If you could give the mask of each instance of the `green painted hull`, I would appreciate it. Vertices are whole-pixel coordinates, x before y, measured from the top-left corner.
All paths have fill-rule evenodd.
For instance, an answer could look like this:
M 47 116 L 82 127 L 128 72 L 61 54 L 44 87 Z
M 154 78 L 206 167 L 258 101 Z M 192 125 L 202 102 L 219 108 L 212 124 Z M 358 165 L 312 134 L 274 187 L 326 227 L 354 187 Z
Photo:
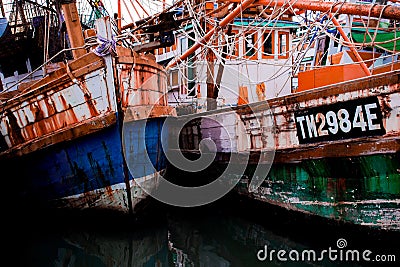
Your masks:
M 247 172 L 238 171 L 229 175 L 241 178 L 241 183 L 237 187 L 238 191 L 251 198 L 290 210 L 357 225 L 400 231 L 400 101 L 400 70 L 318 88 L 230 109 L 225 109 L 196 114 L 191 123 L 187 123 L 179 139 L 180 150 L 188 154 L 200 155 L 200 139 L 209 138 L 215 143 L 217 155 L 213 162 L 222 166 L 229 163 L 237 164 L 230 156 L 238 153 L 243 155 L 243 160 L 237 161 L 246 166 Z M 261 187 L 250 193 L 247 189 L 257 167 L 263 167 L 265 171 L 272 167 Z M 259 178 L 252 183 L 252 189 L 258 185 Z
M 400 31 L 392 32 L 387 32 L 380 30 L 379 29 L 375 37 L 374 38 L 375 33 L 375 30 L 369 30 L 369 35 L 365 30 L 357 29 L 352 29 L 351 35 L 354 41 L 358 43 L 371 43 L 373 38 L 375 44 L 377 47 L 381 47 L 390 51 L 400 51 L 400 40 L 394 41 L 395 39 L 400 37 Z
M 236 188 L 238 192 L 252 198 L 289 209 L 320 216 L 334 220 L 386 230 L 400 231 L 400 153 L 395 154 L 367 156 L 355 158 L 346 158 L 311 160 L 306 161 L 296 164 L 274 164 L 266 179 L 257 191 L 252 193 L 248 192 L 249 179 L 242 179 Z M 254 171 L 254 166 L 247 168 L 247 175 L 251 178 Z

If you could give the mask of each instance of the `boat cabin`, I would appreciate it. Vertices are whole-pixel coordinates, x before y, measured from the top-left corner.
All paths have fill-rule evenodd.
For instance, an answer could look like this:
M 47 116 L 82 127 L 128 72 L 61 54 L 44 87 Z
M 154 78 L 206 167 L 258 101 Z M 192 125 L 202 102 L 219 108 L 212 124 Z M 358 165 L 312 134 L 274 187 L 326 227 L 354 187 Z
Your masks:
M 255 102 L 278 96 L 288 95 L 292 92 L 291 70 L 292 60 L 292 41 L 295 31 L 300 25 L 289 17 L 272 20 L 247 15 L 241 18 L 234 19 L 229 25 L 219 32 L 217 38 L 196 50 L 184 63 L 169 70 L 170 82 L 169 87 L 168 100 L 171 105 L 196 105 L 199 110 L 204 109 L 207 96 L 208 85 L 213 84 L 218 88 L 217 107 L 235 106 L 239 104 Z M 196 43 L 201 37 L 199 33 L 199 26 L 192 22 L 186 24 L 179 30 L 175 32 L 175 43 L 172 47 L 160 48 L 154 51 L 157 61 L 165 66 L 174 59 L 181 55 Z M 213 54 L 212 63 L 206 55 L 209 51 Z M 209 71 L 211 65 L 211 75 Z

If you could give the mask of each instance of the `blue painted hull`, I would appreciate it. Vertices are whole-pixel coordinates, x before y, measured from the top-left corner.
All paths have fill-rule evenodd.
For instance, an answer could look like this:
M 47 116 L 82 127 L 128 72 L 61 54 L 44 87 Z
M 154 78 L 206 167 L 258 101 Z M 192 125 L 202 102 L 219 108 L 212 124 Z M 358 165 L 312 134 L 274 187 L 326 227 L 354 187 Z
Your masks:
M 2 161 L 0 165 L 6 164 L 8 169 L 11 165 L 15 171 L 11 180 L 11 188 L 16 188 L 19 193 L 19 199 L 36 207 L 38 203 L 45 207 L 60 207 L 81 208 L 94 207 L 116 209 L 126 212 L 133 209 L 132 204 L 139 201 L 130 198 L 136 197 L 132 192 L 137 191 L 137 188 L 131 188 L 133 179 L 154 175 L 166 168 L 166 160 L 161 144 L 161 132 L 164 118 L 155 118 L 144 121 L 134 121 L 129 123 L 124 127 L 132 133 L 130 137 L 126 136 L 123 143 L 121 128 L 118 122 L 97 132 L 69 141 L 57 144 L 21 157 L 6 161 Z M 127 169 L 125 163 L 126 158 L 128 162 L 133 159 L 146 168 Z M 135 149 L 131 151 L 130 157 L 124 157 L 123 145 L 131 147 L 133 143 Z M 146 152 L 150 161 L 146 162 L 142 160 Z M 136 146 L 136 142 L 143 144 L 146 148 Z

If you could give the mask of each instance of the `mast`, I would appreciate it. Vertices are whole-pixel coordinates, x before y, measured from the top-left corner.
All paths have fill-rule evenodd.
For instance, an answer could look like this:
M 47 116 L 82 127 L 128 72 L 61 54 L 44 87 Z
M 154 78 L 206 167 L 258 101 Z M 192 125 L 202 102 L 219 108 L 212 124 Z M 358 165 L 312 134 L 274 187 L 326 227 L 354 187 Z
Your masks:
M 118 31 L 121 32 L 122 28 L 122 13 L 121 4 L 121 0 L 118 0 L 117 6 L 118 10 L 118 14 L 117 23 Z
M 368 4 L 355 4 L 343 2 L 324 2 L 309 0 L 301 0 L 303 1 L 293 0 L 231 0 L 229 1 L 220 1 L 223 2 L 227 2 L 238 3 L 238 6 L 229 14 L 225 18 L 221 20 L 219 24 L 206 33 L 200 40 L 178 58 L 170 62 L 166 69 L 170 68 L 183 61 L 211 38 L 214 34 L 216 30 L 224 27 L 246 9 L 262 5 L 264 6 L 277 7 L 282 7 L 291 9 L 295 9 L 315 11 L 353 15 L 367 16 L 390 19 L 400 19 L 400 7 L 388 5 Z
M 220 21 L 218 25 L 207 32 L 207 34 L 191 47 L 183 54 L 178 58 L 173 61 L 169 64 L 168 64 L 166 68 L 168 69 L 183 61 L 184 60 L 193 53 L 203 44 L 207 42 L 214 34 L 217 28 L 219 29 L 223 27 L 224 27 L 238 16 L 242 11 L 246 9 L 252 4 L 256 1 L 254 0 L 245 0 L 239 5 L 228 15 L 223 19 Z
M 63 0 L 62 3 L 62 8 L 68 34 L 68 38 L 69 38 L 73 56 L 75 59 L 80 57 L 87 53 L 84 49 L 75 49 L 73 48 L 83 47 L 85 43 L 82 31 L 82 27 L 77 9 L 75 0 Z
M 207 69 L 207 79 L 206 83 L 207 87 L 207 110 L 213 110 L 217 109 L 217 102 L 215 97 L 214 99 L 214 92 L 215 88 L 214 81 L 214 77 L 215 57 L 214 53 L 211 49 L 207 49 L 206 53 Z M 204 21 L 206 32 L 210 31 L 214 20 L 208 21 L 205 18 Z M 206 14 L 210 12 L 213 8 L 214 6 L 212 2 L 206 2 L 205 8 L 205 12 Z
M 226 45 L 223 45 L 224 52 L 220 58 L 220 65 L 219 63 L 217 74 L 214 81 L 215 72 L 214 74 L 216 56 L 212 50 L 208 49 L 206 57 L 207 61 L 207 67 L 208 65 L 207 72 L 207 110 L 213 110 L 217 109 L 217 100 L 224 70 L 227 53 Z M 213 3 L 208 2 L 210 3 L 206 3 L 206 14 L 211 14 L 215 11 Z M 230 35 L 232 31 L 232 25 L 228 25 L 227 34 Z M 206 21 L 206 28 L 208 32 L 210 29 L 210 23 Z M 211 22 L 214 22 L 214 19 L 211 19 Z M 236 4 L 233 5 L 236 7 Z

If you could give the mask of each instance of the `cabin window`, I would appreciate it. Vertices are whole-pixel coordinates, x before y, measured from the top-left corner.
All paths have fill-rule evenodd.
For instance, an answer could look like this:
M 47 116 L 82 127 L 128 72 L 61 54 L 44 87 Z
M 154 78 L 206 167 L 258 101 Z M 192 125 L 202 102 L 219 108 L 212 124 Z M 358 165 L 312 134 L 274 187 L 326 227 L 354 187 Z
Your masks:
M 196 33 L 193 32 L 189 33 L 188 46 L 188 48 L 192 47 L 195 43 L 195 38 L 196 40 L 195 34 Z
M 172 50 L 175 51 L 177 50 L 177 38 L 175 38 L 174 44 L 172 46 Z
M 305 71 L 311 70 L 312 68 L 312 62 L 305 62 L 307 63 L 302 63 L 299 68 L 299 70 L 300 72 Z
M 262 46 L 263 47 L 262 56 L 264 58 L 273 58 L 273 52 L 274 54 L 273 45 L 273 36 L 274 32 L 270 31 L 272 32 L 265 32 L 263 33 Z
M 218 52 L 219 54 L 225 56 L 223 57 L 227 57 L 227 54 L 228 56 L 230 52 L 232 52 L 230 40 L 230 36 L 229 36 L 226 34 L 220 34 L 218 38 L 218 47 L 217 45 Z
M 218 47 L 217 45 L 218 53 L 221 55 L 225 55 L 227 52 L 227 48 L 226 44 L 227 45 L 225 41 L 225 36 L 221 34 L 221 35 L 218 36 Z
M 228 57 L 226 58 L 234 59 L 232 58 L 237 58 L 239 55 L 238 36 L 238 31 L 233 31 L 228 35 L 227 36 L 227 51 Z
M 257 59 L 257 44 L 256 46 L 257 38 L 257 34 L 254 32 L 247 32 L 249 33 L 245 33 L 244 48 L 244 55 L 246 58 Z
M 195 53 L 192 53 L 188 58 L 187 77 L 188 81 L 184 84 L 187 84 L 187 91 L 185 92 L 189 93 L 189 96 L 195 96 L 196 94 L 194 87 L 195 87 L 196 81 L 195 83 L 196 77 L 196 68 L 195 61 L 196 61 L 195 57 Z M 195 34 L 196 33 L 193 32 L 189 33 L 188 48 L 192 47 L 195 43 Z
M 196 94 L 195 86 L 196 84 L 196 65 L 193 61 L 189 61 L 188 68 L 187 76 L 188 80 L 187 84 L 188 90 L 188 96 L 195 96 Z
M 185 38 L 181 38 L 180 41 L 180 52 L 183 53 L 185 52 L 183 51 L 186 51 L 188 47 L 187 46 L 187 39 Z
M 171 89 L 174 89 L 179 85 L 178 70 L 172 70 L 171 72 L 170 79 L 170 83 Z
M 288 58 L 289 39 L 289 33 L 285 32 L 280 32 L 278 35 L 278 47 L 279 49 L 278 54 L 279 52 L 278 58 Z

